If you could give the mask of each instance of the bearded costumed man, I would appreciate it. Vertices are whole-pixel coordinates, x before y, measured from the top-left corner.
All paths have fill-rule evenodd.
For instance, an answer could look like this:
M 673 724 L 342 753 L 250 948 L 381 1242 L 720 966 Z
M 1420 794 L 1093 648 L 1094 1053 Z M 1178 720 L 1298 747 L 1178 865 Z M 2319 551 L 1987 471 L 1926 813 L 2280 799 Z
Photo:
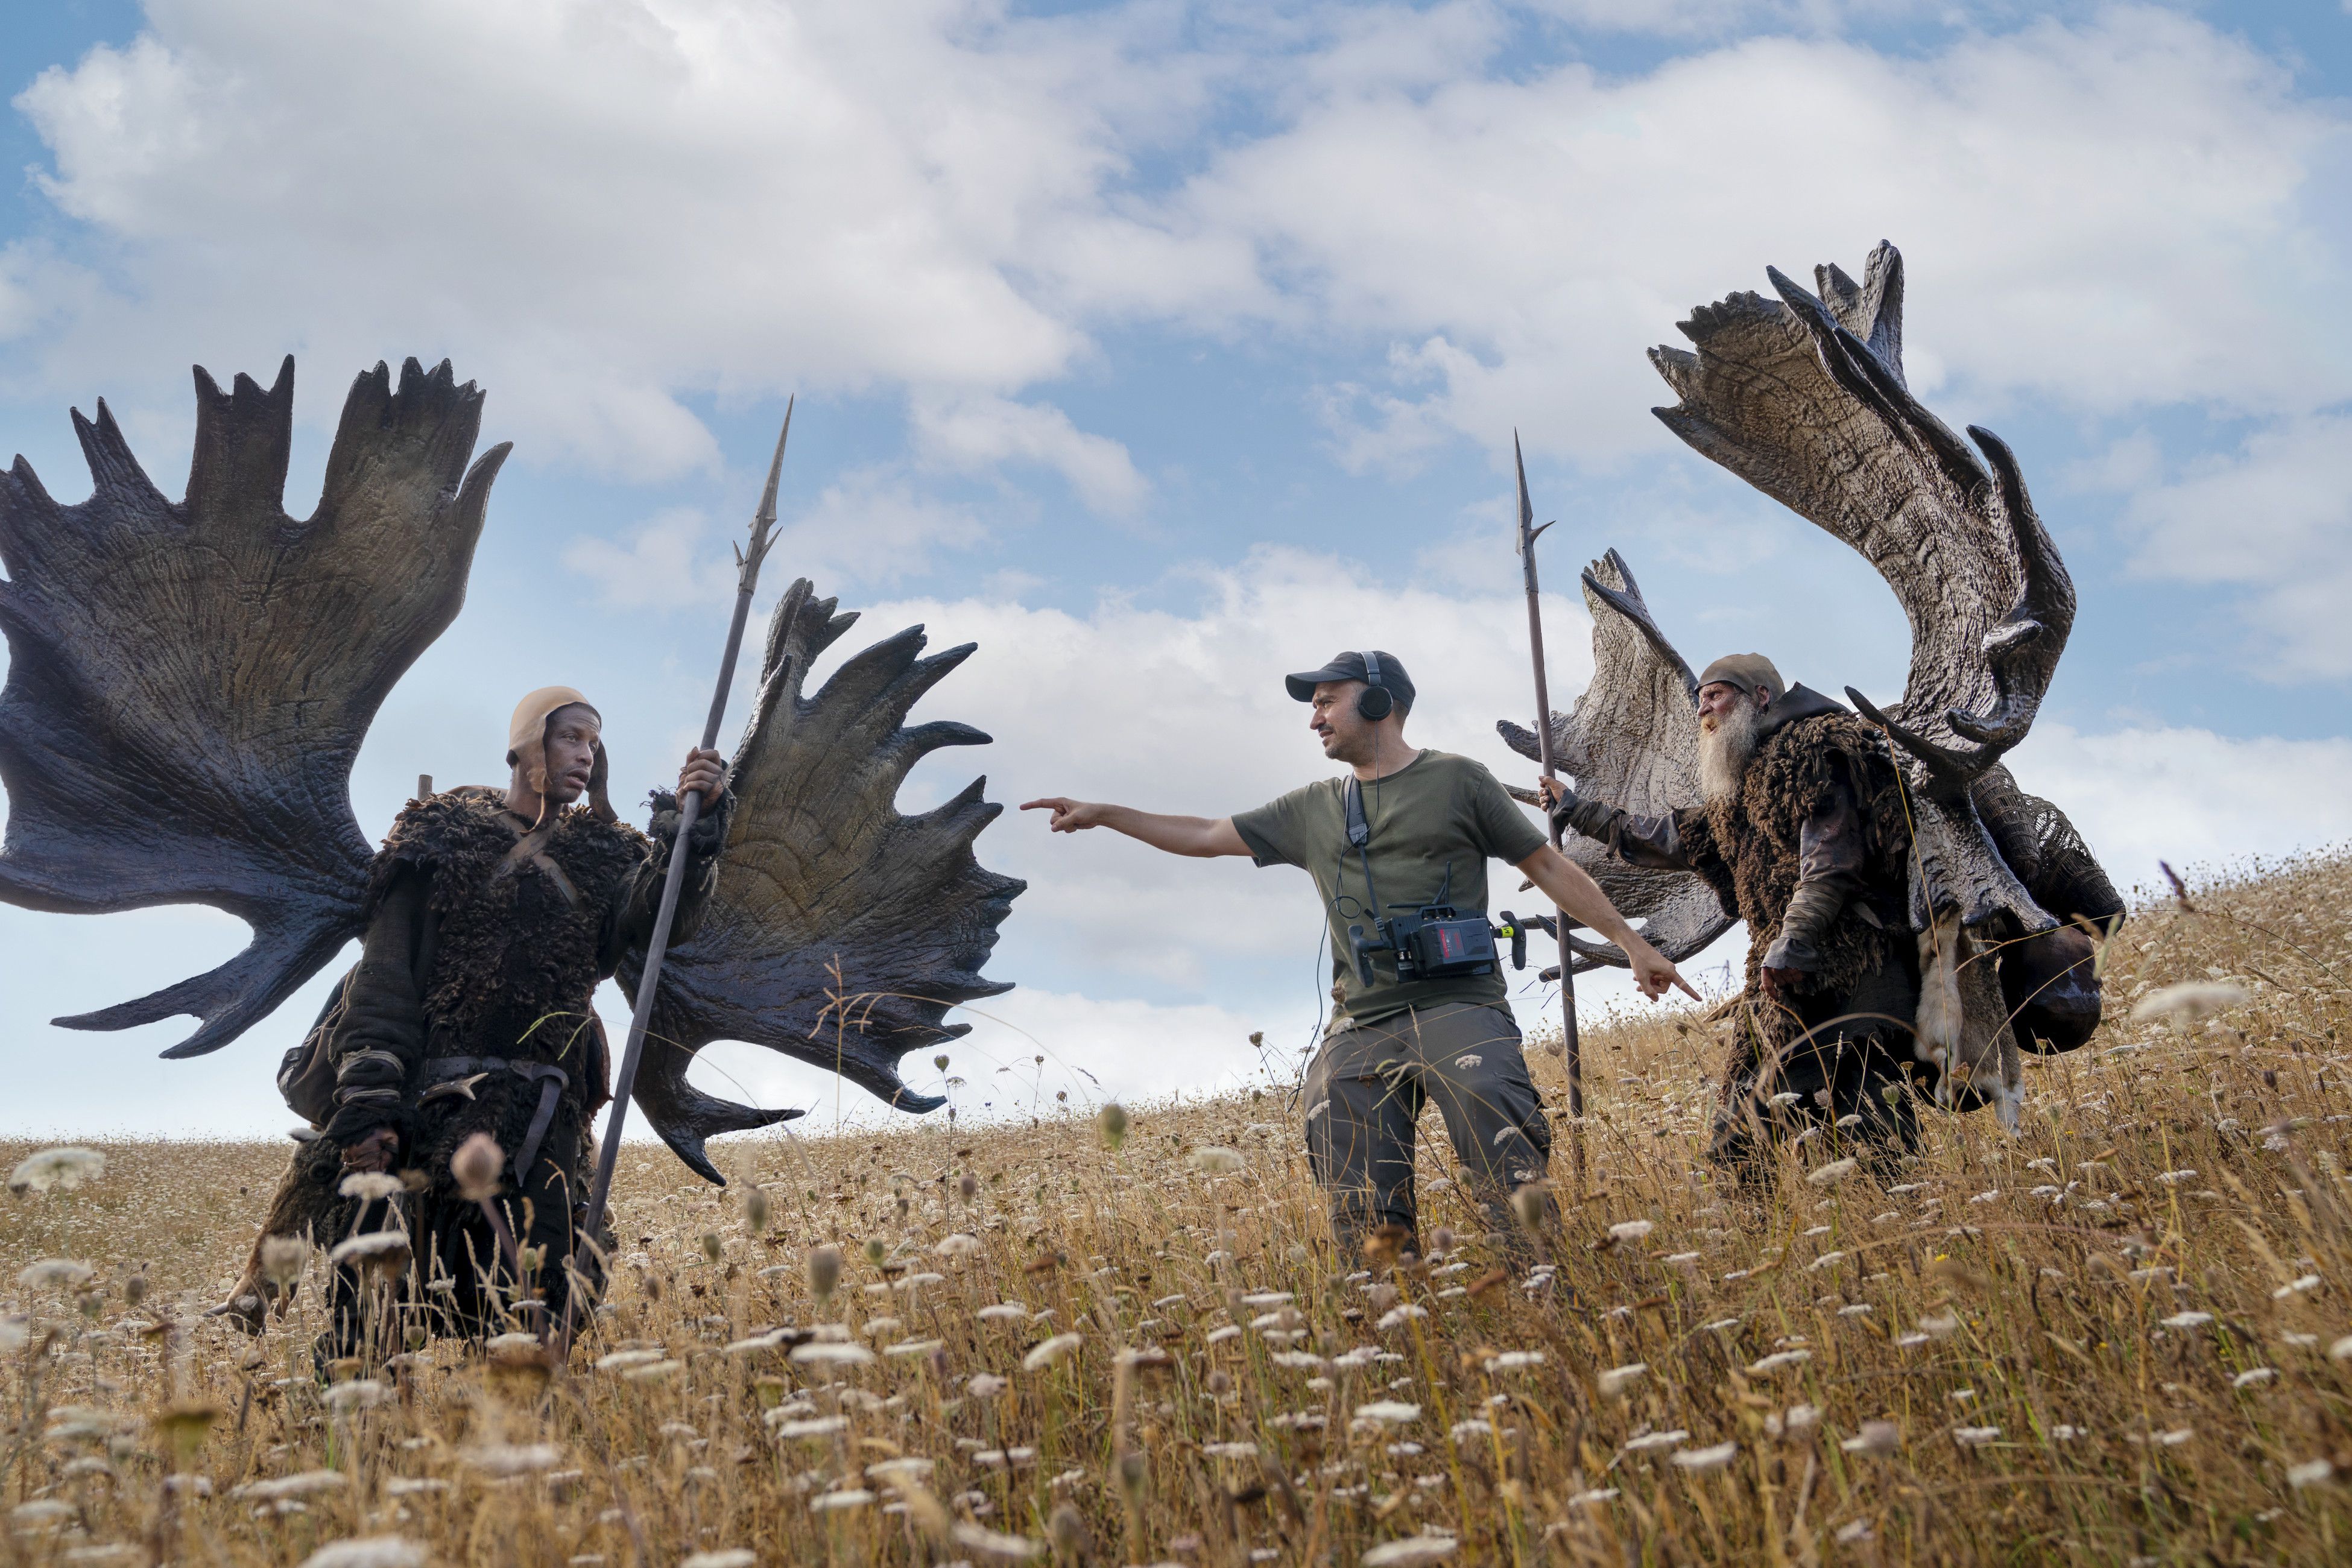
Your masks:
M 1761 1142 L 1794 1134 L 1801 1124 L 1836 1125 L 1883 1160 L 1915 1147 L 1917 1123 L 1901 1074 L 1907 1065 L 1924 1087 L 1935 1079 L 1935 1065 L 1916 1060 L 1910 1044 L 1920 989 L 1918 956 L 1907 917 L 1909 835 L 1900 779 L 1881 732 L 1838 703 L 1801 685 L 1787 688 L 1771 661 L 1753 653 L 1717 659 L 1698 678 L 1700 805 L 1643 816 L 1546 780 L 1542 791 L 1557 823 L 1599 843 L 1629 865 L 1696 871 L 1749 929 L 1745 990 L 1735 1008 L 1736 1040 L 1723 1079 L 1709 1158 L 1722 1164 L 1752 1169 Z
M 678 796 L 656 792 L 650 837 L 620 822 L 604 795 L 609 768 L 598 712 L 578 690 L 551 686 L 523 698 L 509 726 L 507 787 L 464 786 L 410 803 L 374 860 L 362 955 L 280 1078 L 289 1101 L 322 1125 L 291 1162 L 227 1311 L 257 1331 L 269 1290 L 263 1251 L 268 1237 L 307 1235 L 323 1246 L 357 1234 L 405 1229 L 415 1260 L 401 1287 L 434 1331 L 479 1334 L 502 1329 L 500 1296 L 549 1324 L 562 1320 L 572 1284 L 567 1268 L 593 1161 L 591 1124 L 609 1098 L 607 1047 L 590 997 L 651 930 L 676 836 Z M 680 767 L 678 793 L 698 792 L 706 803 L 688 838 L 690 863 L 673 929 L 689 941 L 713 888 L 733 801 L 719 752 L 696 749 Z M 509 1157 L 497 1205 L 530 1276 L 518 1281 L 493 1218 L 453 1186 L 452 1154 L 474 1134 L 488 1133 Z M 334 1321 L 322 1353 L 352 1353 L 361 1336 L 362 1259 L 337 1266 L 328 1289 Z M 587 1286 L 602 1283 L 596 1248 L 577 1248 Z

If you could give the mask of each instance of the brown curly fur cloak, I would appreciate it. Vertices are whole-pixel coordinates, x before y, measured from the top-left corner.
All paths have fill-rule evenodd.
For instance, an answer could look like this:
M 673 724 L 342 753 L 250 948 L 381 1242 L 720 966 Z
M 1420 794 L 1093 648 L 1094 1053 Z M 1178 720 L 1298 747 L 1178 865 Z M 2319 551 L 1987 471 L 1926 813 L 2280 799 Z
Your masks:
M 468 785 L 413 803 L 399 815 L 373 865 L 371 910 L 404 868 L 426 874 L 437 937 L 423 997 L 428 1058 L 468 1055 L 554 1063 L 571 1078 L 546 1146 L 562 1163 L 608 1096 L 604 1044 L 591 1001 L 617 955 L 605 951 L 618 904 L 632 896 L 655 847 L 650 839 L 625 823 L 603 821 L 583 806 L 563 811 L 544 851 L 579 894 L 576 907 L 552 877 L 536 865 L 509 861 L 516 835 L 500 818 L 503 795 L 490 788 Z M 473 1131 L 487 1131 L 510 1152 L 522 1142 L 540 1095 L 537 1087 L 507 1073 L 495 1073 L 477 1086 L 473 1099 L 444 1097 L 422 1108 L 403 1163 L 446 1179 L 449 1154 Z
M 1741 1019 L 1725 1079 L 1727 1093 L 1749 1081 L 1804 1032 L 1795 1014 L 1764 996 L 1760 977 L 1763 958 L 1776 940 L 1799 879 L 1801 828 L 1834 784 L 1844 783 L 1862 817 L 1868 861 L 1865 878 L 1891 910 L 1906 907 L 1911 836 L 1901 782 L 1882 733 L 1854 715 L 1838 710 L 1789 722 L 1762 741 L 1733 796 L 1677 813 L 1677 827 L 1692 864 L 1715 888 L 1728 911 L 1747 922 L 1750 937 Z M 1905 919 L 1870 922 L 1858 901 L 1848 905 L 1821 941 L 1822 969 L 1800 978 L 1792 992 L 1799 998 L 1850 995 L 1865 976 L 1906 961 L 1915 942 Z
M 617 914 L 645 877 L 658 878 L 663 859 L 654 840 L 625 824 L 602 821 L 583 806 L 564 812 L 544 850 L 580 896 L 576 906 L 541 867 L 508 862 L 517 835 L 500 817 L 503 792 L 482 786 L 465 786 L 413 802 L 400 814 L 373 864 L 367 910 L 371 921 L 403 875 L 424 875 L 435 943 L 425 982 L 425 1058 L 468 1054 L 548 1062 L 563 1068 L 570 1079 L 542 1148 L 568 1173 L 585 1168 L 593 1115 L 609 1099 L 606 1044 L 590 1002 L 594 987 L 612 972 Z M 473 1131 L 487 1131 L 511 1152 L 523 1143 L 539 1100 L 538 1086 L 499 1071 L 476 1084 L 471 1098 L 450 1094 L 416 1107 L 407 1120 L 400 1162 L 435 1196 L 448 1197 L 449 1156 Z M 299 1148 L 260 1232 L 261 1237 L 306 1234 L 329 1246 L 350 1229 L 352 1205 L 340 1196 L 341 1150 L 319 1138 Z M 258 1279 L 258 1239 L 247 1277 Z M 658 813 L 675 803 L 656 795 Z

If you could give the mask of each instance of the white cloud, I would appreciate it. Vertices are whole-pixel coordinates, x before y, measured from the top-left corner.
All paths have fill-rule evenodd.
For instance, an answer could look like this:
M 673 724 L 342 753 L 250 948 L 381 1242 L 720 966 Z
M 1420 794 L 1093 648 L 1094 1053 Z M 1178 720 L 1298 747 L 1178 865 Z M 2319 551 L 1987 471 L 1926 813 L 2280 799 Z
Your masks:
M 906 386 L 985 395 L 1060 374 L 1085 342 L 1075 323 L 1028 300 L 1007 275 L 1070 210 L 1090 211 L 1124 157 L 1118 128 L 1159 113 L 1192 62 L 1123 63 L 1095 24 L 1013 22 L 978 0 L 784 5 L 653 0 L 552 5 L 432 1 L 391 8 L 315 6 L 268 0 L 150 0 L 147 33 L 43 74 L 16 100 L 53 152 L 43 191 L 100 240 L 113 288 L 101 290 L 15 360 L 18 384 L 147 384 L 162 365 L 243 364 L 291 346 L 333 367 L 446 349 L 496 392 L 499 425 L 596 467 L 645 476 L 712 460 L 712 439 L 679 395 Z M 22 247 L 5 258 L 9 289 L 58 297 L 68 288 Z
M 1009 460 L 1038 464 L 1058 471 L 1091 510 L 1105 514 L 1128 515 L 1139 509 L 1149 489 L 1121 443 L 1077 430 L 1062 410 L 995 396 L 968 396 L 949 400 L 927 396 L 917 399 L 912 412 L 917 445 L 928 459 L 942 467 L 968 471 L 991 469 Z
M 2126 523 L 2140 539 L 2137 566 L 2147 574 L 2240 590 L 2245 596 L 2239 606 L 2250 628 L 2251 658 L 2275 679 L 2299 681 L 2352 676 L 2352 417 L 2338 414 L 2287 420 L 2255 432 L 2233 453 L 2194 459 L 2171 477 L 2158 478 L 2151 446 L 2140 437 L 2124 440 L 2099 468 L 2137 486 L 2126 507 Z
M 929 569 L 939 552 L 972 550 L 990 540 L 989 529 L 968 508 L 925 496 L 887 468 L 851 469 L 823 490 L 814 503 L 779 523 L 772 558 L 789 564 L 792 573 L 870 587 L 887 586 Z M 674 609 L 724 605 L 734 589 L 736 571 L 728 539 L 713 536 L 709 519 L 697 508 L 676 508 L 662 512 L 619 542 L 591 536 L 577 537 L 562 551 L 563 564 L 597 584 L 604 603 L 617 608 Z
M 1468 70 L 1425 89 L 1398 88 L 1382 74 L 1328 81 L 1283 129 L 1233 146 L 1166 206 L 1170 245 L 1245 236 L 1293 310 L 1341 341 L 1390 342 L 1390 386 L 1353 389 L 1360 426 L 1410 448 L 1452 429 L 1495 448 L 1516 424 L 1536 447 L 1601 459 L 1664 441 L 1643 411 L 1663 391 L 1642 354 L 1695 304 L 1765 284 L 1765 261 L 1805 280 L 1816 260 L 1858 269 L 1873 242 L 1895 238 L 1911 264 L 1910 356 L 1916 385 L 1960 380 L 1976 399 L 2032 392 L 2097 412 L 2185 399 L 2260 413 L 2303 408 L 2346 394 L 2345 256 L 2326 237 L 2334 192 L 2314 185 L 2314 171 L 2344 140 L 2342 119 L 2294 99 L 2287 70 L 2198 21 L 2161 8 L 2125 7 L 2079 27 L 2047 22 L 1906 58 L 1831 39 L 1759 38 L 1680 58 L 1619 79 L 1574 63 L 1518 77 Z M 1222 284 L 1198 305 L 1196 320 L 1233 320 Z M 1342 442 L 1351 459 L 1375 444 L 1361 434 Z M 1108 303 L 1117 280 L 1086 280 Z
M 1091 357 L 1097 326 L 1147 320 L 1210 334 L 1296 333 L 1367 360 L 1329 391 L 1351 462 L 1463 434 L 1492 447 L 1517 423 L 1533 445 L 1601 461 L 1664 441 L 1642 412 L 1659 392 L 1641 353 L 1694 304 L 1826 258 L 1854 266 L 1882 235 L 1906 245 L 1915 270 L 1914 380 L 1961 379 L 1978 398 L 2036 392 L 2096 411 L 2188 399 L 2254 413 L 2310 408 L 2347 393 L 2343 254 L 2326 229 L 2342 117 L 2295 98 L 2288 68 L 2189 16 L 2137 5 L 1899 54 L 1808 34 L 1905 5 L 1564 2 L 1573 24 L 1796 30 L 1686 53 L 1619 79 L 1579 64 L 1519 69 L 1509 15 L 1489 5 L 1318 10 L 1200 28 L 1143 3 L 1077 18 L 1013 18 L 981 0 L 697 4 L 307 5 L 278 0 L 152 0 L 146 34 L 45 73 L 16 100 L 53 153 L 40 186 L 93 244 L 81 268 L 30 244 L 0 256 L 0 321 L 16 332 L 9 378 L 20 392 L 156 385 L 161 365 L 246 363 L 289 345 L 332 367 L 445 346 L 494 390 L 499 426 L 593 466 L 645 476 L 714 460 L 712 438 L 682 398 L 814 388 L 908 394 L 919 456 L 952 467 L 1028 460 L 1059 470 L 1097 510 L 1130 511 L 1147 491 L 1125 451 L 1035 397 Z M 1200 166 L 1173 190 L 1144 168 Z
M 577 539 L 564 548 L 562 558 L 566 566 L 597 583 L 604 601 L 615 607 L 667 609 L 723 603 L 733 577 L 723 553 L 709 552 L 703 542 L 709 521 L 698 508 L 668 509 L 634 531 L 623 543 L 589 536 Z
M 2202 729 L 2147 726 L 2091 735 L 2045 721 L 2037 725 L 2011 760 L 2021 785 L 2053 801 L 2068 813 L 2120 889 L 2159 888 L 2159 859 L 2184 870 L 2194 865 L 2219 866 L 2251 857 L 2278 858 L 2301 850 L 2352 846 L 2352 803 L 2342 784 L 2352 773 L 2352 740 L 2229 739 Z

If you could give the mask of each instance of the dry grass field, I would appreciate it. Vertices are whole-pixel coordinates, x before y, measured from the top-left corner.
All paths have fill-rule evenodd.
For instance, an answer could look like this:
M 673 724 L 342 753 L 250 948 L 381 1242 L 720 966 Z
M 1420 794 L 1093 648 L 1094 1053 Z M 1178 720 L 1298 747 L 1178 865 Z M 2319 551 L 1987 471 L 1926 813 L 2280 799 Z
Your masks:
M 102 1174 L 79 1188 L 0 1199 L 1 1560 L 10 1563 L 715 1564 L 1077 1561 L 1098 1563 L 2304 1562 L 2352 1558 L 2352 864 L 2333 858 L 2258 868 L 2151 903 L 2112 945 L 2110 1023 L 2089 1048 L 2031 1066 L 2023 1131 L 1930 1114 L 1925 1154 L 1895 1182 L 1804 1179 L 1837 1152 L 1811 1146 L 1766 1199 L 1730 1191 L 1700 1164 L 1717 1047 L 1695 1013 L 1652 1015 L 1591 1030 L 1581 1177 L 1563 1123 L 1553 1173 L 1564 1219 L 1516 1267 L 1472 1222 L 1433 1119 L 1424 1143 L 1425 1237 L 1445 1256 L 1375 1282 L 1333 1256 L 1289 1110 L 1276 1096 L 1133 1111 L 1122 1148 L 1108 1151 L 1090 1112 L 982 1131 L 926 1120 L 885 1136 L 761 1138 L 725 1146 L 736 1187 L 709 1193 L 659 1150 L 631 1150 L 615 1202 L 624 1250 L 606 1311 L 562 1370 L 445 1342 L 324 1388 L 310 1373 L 318 1259 L 292 1315 L 257 1342 L 197 1314 L 228 1285 L 283 1159 L 282 1145 L 109 1144 Z M 811 1293 L 810 1249 L 835 1242 L 847 1261 L 829 1303 Z M 2205 988 L 2170 1016 L 2129 1020 L 2130 1003 L 2183 984 Z M 743 1201 L 753 1182 L 767 1194 L 764 1233 Z

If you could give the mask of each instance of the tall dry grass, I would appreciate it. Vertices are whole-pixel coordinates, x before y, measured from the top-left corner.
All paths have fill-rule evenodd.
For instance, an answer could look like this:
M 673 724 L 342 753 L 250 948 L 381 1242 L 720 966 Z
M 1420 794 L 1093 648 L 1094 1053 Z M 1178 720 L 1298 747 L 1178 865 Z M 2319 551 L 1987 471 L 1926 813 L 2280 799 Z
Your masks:
M 1804 1179 L 1838 1151 L 1803 1150 L 1769 1198 L 1744 1197 L 1700 1164 L 1717 1047 L 1691 1013 L 1622 1018 L 1588 1035 L 1589 1122 L 1561 1131 L 1553 1173 L 1565 1216 L 1531 1273 L 1475 1231 L 1433 1119 L 1423 1140 L 1424 1237 L 1460 1230 L 1444 1258 L 1375 1282 L 1335 1257 L 1289 1111 L 1276 1096 L 1133 1111 L 1123 1148 L 1107 1152 L 1093 1120 L 734 1143 L 737 1192 L 709 1193 L 658 1152 L 629 1152 L 615 1206 L 625 1253 L 593 1337 L 556 1373 L 444 1343 L 327 1389 L 310 1372 L 318 1262 L 293 1315 L 257 1342 L 196 1315 L 228 1286 L 283 1156 L 258 1145 L 109 1144 L 103 1174 L 79 1189 L 0 1201 L 6 1416 L 1 1550 L 9 1563 L 926 1563 L 1052 1554 L 1097 1563 L 2330 1561 L 2352 1552 L 2345 1483 L 2352 1475 L 2352 1217 L 2343 1163 L 2352 1112 L 2352 863 L 2313 858 L 2224 877 L 2138 914 L 2110 952 L 2111 1022 L 2087 1049 L 2032 1066 L 2023 1132 L 1930 1114 L 1924 1154 L 1895 1184 Z M 2130 1023 L 2128 1005 L 2175 984 L 2208 985 L 2212 1016 Z M 840 1292 L 820 1306 L 806 1279 L 810 1247 L 831 1242 L 846 1256 Z M 740 1189 L 767 1194 L 771 1228 L 755 1234 Z

